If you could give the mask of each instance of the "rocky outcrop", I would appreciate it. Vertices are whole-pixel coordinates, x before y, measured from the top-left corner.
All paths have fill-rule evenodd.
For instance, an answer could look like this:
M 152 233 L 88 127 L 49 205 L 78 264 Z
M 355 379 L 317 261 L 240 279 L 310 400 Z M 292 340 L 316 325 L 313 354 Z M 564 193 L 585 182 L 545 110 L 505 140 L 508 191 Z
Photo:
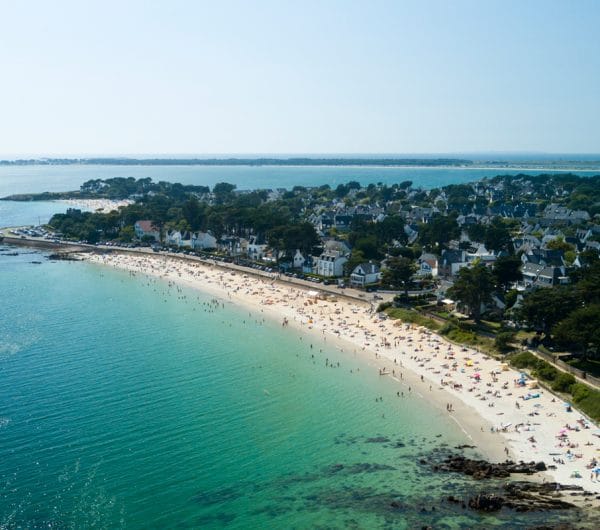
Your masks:
M 557 490 L 557 483 L 510 482 L 504 485 L 502 493 L 495 493 L 481 492 L 467 501 L 468 507 L 474 510 L 486 512 L 493 512 L 505 508 L 520 512 L 562 510 L 576 508 L 576 505 L 562 499 L 561 494 Z M 562 490 L 583 490 L 578 486 L 563 486 Z
M 509 461 L 498 463 L 491 463 L 484 460 L 476 460 L 470 459 L 461 455 L 452 455 L 447 457 L 442 462 L 433 465 L 433 471 L 450 472 L 457 472 L 471 476 L 476 479 L 499 478 L 508 478 L 512 473 L 527 474 L 533 474 L 547 469 L 543 462 L 532 462 L 528 463 L 522 462 L 516 463 Z

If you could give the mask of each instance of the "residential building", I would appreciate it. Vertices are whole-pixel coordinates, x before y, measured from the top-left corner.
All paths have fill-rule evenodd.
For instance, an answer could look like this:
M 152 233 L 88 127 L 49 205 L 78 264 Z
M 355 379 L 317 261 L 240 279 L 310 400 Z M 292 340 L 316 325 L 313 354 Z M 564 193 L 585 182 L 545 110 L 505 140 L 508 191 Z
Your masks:
M 160 228 L 154 224 L 151 220 L 139 220 L 134 223 L 134 231 L 137 238 L 141 239 L 145 237 L 149 237 L 154 238 L 155 241 L 161 241 L 160 232 Z
M 364 287 L 366 285 L 378 283 L 381 279 L 380 267 L 372 262 L 363 263 L 354 268 L 350 276 L 350 286 Z

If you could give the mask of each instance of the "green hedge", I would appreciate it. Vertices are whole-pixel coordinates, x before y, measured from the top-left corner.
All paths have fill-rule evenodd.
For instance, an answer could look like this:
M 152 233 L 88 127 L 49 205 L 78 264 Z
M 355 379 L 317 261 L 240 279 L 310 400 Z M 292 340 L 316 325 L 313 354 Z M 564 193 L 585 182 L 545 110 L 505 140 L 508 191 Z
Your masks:
M 571 393 L 573 385 L 576 384 L 576 378 L 571 374 L 563 372 L 560 372 L 555 378 L 551 388 L 555 391 L 566 393 Z

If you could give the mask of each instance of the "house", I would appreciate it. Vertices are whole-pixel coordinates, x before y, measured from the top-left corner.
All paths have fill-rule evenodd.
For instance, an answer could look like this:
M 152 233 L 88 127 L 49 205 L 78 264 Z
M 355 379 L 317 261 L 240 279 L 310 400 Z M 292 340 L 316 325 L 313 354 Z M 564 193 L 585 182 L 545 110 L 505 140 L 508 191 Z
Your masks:
M 317 261 L 316 274 L 326 277 L 337 277 L 343 275 L 343 266 L 349 260 L 340 251 L 334 250 L 325 250 L 319 257 Z
M 160 233 L 160 228 L 154 224 L 151 220 L 139 220 L 134 223 L 134 231 L 137 238 L 141 239 L 145 237 L 153 238 L 156 242 L 161 240 Z
M 280 256 L 279 261 L 279 268 L 286 271 L 290 269 L 302 269 L 307 262 L 307 261 L 302 254 L 297 248 L 294 254 L 287 252 Z M 312 274 L 312 269 L 307 271 Z
M 191 247 L 197 250 L 202 250 L 213 249 L 217 248 L 217 239 L 213 235 L 208 232 L 197 232 L 192 235 L 191 242 Z
M 324 243 L 324 252 L 339 252 L 343 256 L 349 255 L 351 250 L 349 246 L 346 242 L 332 239 L 330 239 Z
M 544 266 L 560 267 L 565 265 L 563 257 L 565 253 L 559 249 L 547 249 L 533 248 L 522 254 L 521 259 L 524 264 L 528 263 L 532 263 Z
M 165 239 L 165 243 L 171 246 L 192 248 L 192 237 L 191 233 L 186 231 L 182 233 L 176 230 L 171 230 L 166 233 Z
M 418 267 L 415 275 L 422 276 L 427 276 L 438 277 L 438 261 L 437 257 L 433 254 L 429 253 L 424 253 L 417 259 Z
M 522 285 L 527 289 L 535 287 L 552 287 L 556 285 L 563 285 L 569 283 L 569 280 L 564 267 L 553 266 L 549 266 L 529 262 L 524 264 L 521 269 L 522 275 Z
M 468 264 L 466 253 L 464 250 L 446 250 L 442 251 L 439 268 L 439 273 L 445 276 L 453 276 L 463 267 L 467 266 Z
M 466 258 L 468 263 L 473 263 L 476 261 L 485 265 L 488 266 L 492 265 L 496 260 L 497 258 L 496 254 L 487 250 L 484 244 L 480 244 L 475 251 L 471 253 L 467 253 Z
M 263 243 L 259 243 L 259 239 L 255 236 L 251 236 L 247 241 L 244 246 L 243 252 L 251 259 L 257 261 L 262 259 L 266 255 L 267 249 L 267 245 Z
M 223 236 L 217 243 L 217 249 L 220 251 L 225 253 L 230 256 L 239 256 L 241 252 L 240 249 L 240 238 L 236 236 Z
M 583 210 L 571 210 L 563 206 L 555 204 L 549 204 L 545 209 L 543 213 L 546 220 L 554 222 L 570 223 L 575 224 L 591 220 L 588 212 Z
M 299 249 L 297 249 L 294 255 L 292 260 L 293 268 L 298 269 L 302 268 L 306 261 L 306 260 L 302 254 Z
M 379 282 L 381 278 L 381 274 L 379 266 L 373 263 L 369 262 L 367 263 L 363 263 L 354 268 L 350 276 L 350 285 L 361 287 Z

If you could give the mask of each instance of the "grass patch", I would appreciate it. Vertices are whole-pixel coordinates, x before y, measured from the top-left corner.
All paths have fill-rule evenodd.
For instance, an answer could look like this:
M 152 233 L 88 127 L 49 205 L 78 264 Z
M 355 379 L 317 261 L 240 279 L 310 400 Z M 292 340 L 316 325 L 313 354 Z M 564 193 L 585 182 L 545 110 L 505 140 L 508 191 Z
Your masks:
M 502 328 L 501 323 L 497 322 L 489 321 L 485 320 L 481 320 L 479 324 L 479 328 L 483 331 L 489 333 L 496 333 Z
M 449 322 L 442 327 L 439 334 L 441 334 L 453 342 L 474 347 L 489 354 L 495 354 L 494 341 L 486 337 L 477 334 L 477 332 L 468 325 L 461 324 L 457 325 Z
M 404 322 L 419 325 L 427 328 L 433 331 L 439 330 L 441 326 L 438 322 L 433 319 L 424 316 L 415 311 L 410 310 L 410 309 L 390 307 L 390 308 L 385 309 L 385 313 L 392 319 L 398 319 Z

